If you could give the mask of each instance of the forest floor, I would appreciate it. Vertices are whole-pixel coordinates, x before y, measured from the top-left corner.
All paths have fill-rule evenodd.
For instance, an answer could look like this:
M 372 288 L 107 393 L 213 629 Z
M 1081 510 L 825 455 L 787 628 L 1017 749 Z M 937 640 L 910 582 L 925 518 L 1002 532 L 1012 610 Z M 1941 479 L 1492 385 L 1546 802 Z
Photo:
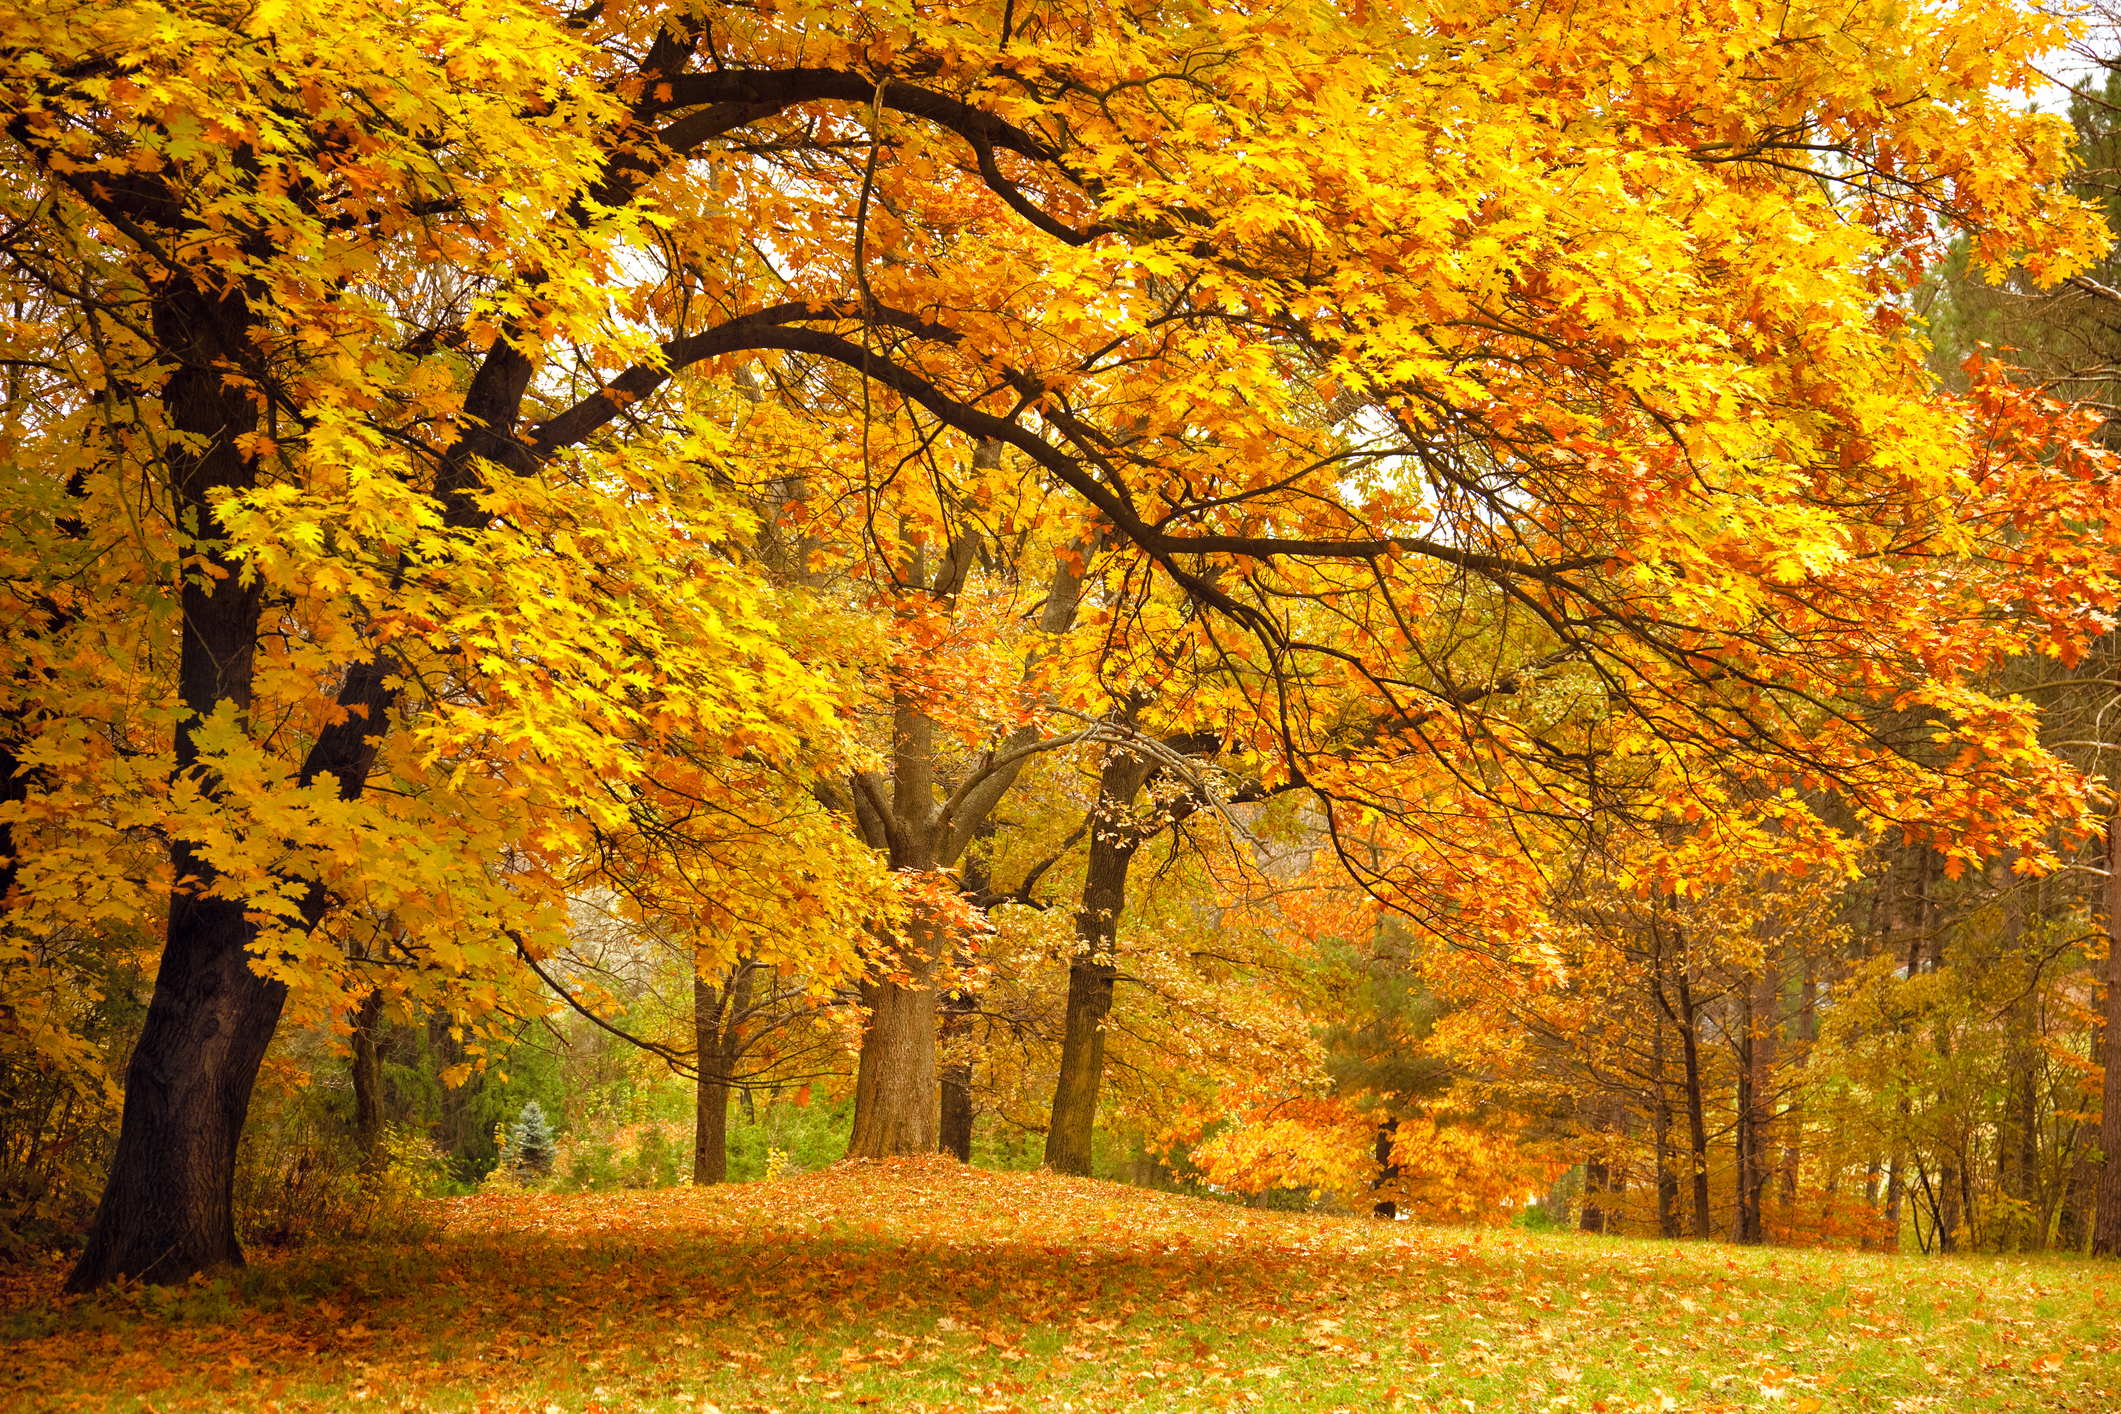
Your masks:
M 1259 1212 L 1089 1180 L 977 1171 L 943 1160 L 854 1165 L 770 1183 L 573 1196 L 502 1193 L 438 1202 L 426 1237 L 261 1259 L 234 1276 L 181 1289 L 60 1298 L 61 1266 L 0 1272 L 0 1410 L 462 1410 L 485 1414 L 613 1414 L 634 1410 L 719 1414 L 839 1410 L 1091 1414 L 1109 1410 L 1460 1411 L 2085 1411 L 2121 1410 L 2121 1268 L 2065 1259 L 1931 1259 L 1485 1230 Z

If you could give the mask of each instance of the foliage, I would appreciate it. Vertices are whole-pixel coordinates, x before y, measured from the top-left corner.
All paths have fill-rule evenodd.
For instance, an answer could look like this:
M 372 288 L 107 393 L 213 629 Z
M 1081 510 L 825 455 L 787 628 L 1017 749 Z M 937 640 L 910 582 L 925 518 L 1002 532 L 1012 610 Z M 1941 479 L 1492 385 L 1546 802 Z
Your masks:
M 972 1171 L 933 1159 L 832 1169 L 775 1183 L 573 1197 L 513 1192 L 446 1201 L 440 1236 L 422 1247 L 275 1256 L 214 1284 L 60 1304 L 52 1269 L 13 1278 L 0 1302 L 12 1354 L 0 1390 L 12 1404 L 65 1395 L 81 1409 L 251 1407 L 300 1400 L 319 1410 L 367 1408 L 385 1394 L 442 1410 L 546 1411 L 848 1408 L 858 1403 L 1001 1403 L 1191 1411 L 1222 1396 L 1268 1411 L 1362 1408 L 1476 1410 L 1769 1408 L 1812 1414 L 1933 1404 L 1970 1413 L 2107 1409 L 2121 1372 L 2101 1266 L 2053 1259 L 1912 1264 L 1860 1253 L 1759 1251 L 1261 1212 L 1090 1181 Z
M 0 18 L 5 416 L 0 433 L 0 951 L 6 1075 L 56 1076 L 7 1118 L 7 1164 L 49 1185 L 42 1136 L 113 1105 L 106 979 L 162 950 L 151 1024 L 215 1016 L 186 967 L 252 994 L 249 1067 L 278 1021 L 390 1041 L 383 1108 L 430 1126 L 468 1179 L 489 1162 L 515 1059 L 581 1149 L 569 1182 L 666 1182 L 668 1138 L 642 1112 L 656 1063 L 756 1085 L 844 1079 L 839 1037 L 863 1039 L 855 1146 L 929 1148 L 936 995 L 971 1006 L 947 1050 L 997 1116 L 1034 1131 L 1076 964 L 1117 969 L 1107 1126 L 1248 1189 L 1365 1187 L 1372 1124 L 1402 1118 L 1410 1202 L 1485 1213 L 1559 1142 L 1607 1177 L 1651 1114 L 1661 1219 L 1670 1217 L 1663 926 L 1683 927 L 1687 973 L 1716 995 L 1686 1030 L 1727 1044 L 1706 1071 L 1751 1147 L 1727 1187 L 1758 1200 L 1762 1145 L 1825 1121 L 1762 1099 L 1803 1065 L 1877 1147 L 1964 1183 L 1981 1158 L 1984 1088 L 2028 1070 L 1939 946 L 1894 986 L 1831 890 L 1893 848 L 1925 851 L 1923 908 L 2000 858 L 2026 877 L 2060 870 L 2097 831 L 2087 766 L 1998 675 L 2019 658 L 2084 662 L 2121 598 L 2121 498 L 2095 426 L 1975 359 L 1960 397 L 1934 387 L 1906 298 L 1950 229 L 1976 270 L 2073 279 L 2111 244 L 2070 174 L 2066 125 L 2010 106 L 2064 26 L 2031 9 L 1984 3 L 1529 7 L 1516 3 L 618 5 L 311 0 L 227 12 L 38 0 Z M 1155 834 L 1109 954 L 1080 959 L 1052 889 L 1089 872 L 1065 841 L 1101 762 L 1184 740 L 1126 826 Z M 325 1102 L 283 1104 L 254 1146 L 244 1194 L 288 1240 L 332 1206 L 345 1140 Z M 987 917 L 949 872 L 1016 783 L 1039 788 L 983 862 L 1012 906 Z M 1440 1054 L 1515 1088 L 1507 1121 L 1443 1083 Z M 1403 919 L 1402 958 L 1361 957 L 1376 904 Z M 250 1094 L 202 1045 L 187 1095 Z M 1867 1027 L 1820 1043 L 1820 978 Z M 2071 1086 L 2050 1082 L 2025 1121 L 2060 1132 Z M 549 1170 L 552 1136 L 523 1119 L 516 1166 Z M 1776 1030 L 1792 986 L 1810 996 L 1800 1047 Z M 1233 814 L 1230 787 L 1288 802 Z M 1828 1193 L 1860 1157 L 1817 1168 Z

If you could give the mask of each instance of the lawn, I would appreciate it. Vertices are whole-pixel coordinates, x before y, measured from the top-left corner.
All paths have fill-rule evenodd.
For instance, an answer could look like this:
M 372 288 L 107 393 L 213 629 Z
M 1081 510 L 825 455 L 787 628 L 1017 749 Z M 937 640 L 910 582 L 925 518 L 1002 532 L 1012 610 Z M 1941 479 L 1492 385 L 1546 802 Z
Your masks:
M 1920 1259 L 1397 1224 L 1248 1210 L 1095 1181 L 975 1171 L 940 1160 L 848 1166 L 776 1182 L 596 1195 L 488 1194 L 436 1204 L 438 1231 L 422 1239 L 261 1260 L 231 1278 L 186 1289 L 60 1299 L 60 1266 L 0 1272 L 0 1403 L 9 1409 L 430 1409 L 565 1414 L 649 1410 L 707 1414 L 849 1408 L 999 1414 L 1006 1410 L 1772 1410 L 2111 1411 L 2121 1408 L 2121 1336 L 2113 1328 L 2121 1266 L 2060 1259 Z

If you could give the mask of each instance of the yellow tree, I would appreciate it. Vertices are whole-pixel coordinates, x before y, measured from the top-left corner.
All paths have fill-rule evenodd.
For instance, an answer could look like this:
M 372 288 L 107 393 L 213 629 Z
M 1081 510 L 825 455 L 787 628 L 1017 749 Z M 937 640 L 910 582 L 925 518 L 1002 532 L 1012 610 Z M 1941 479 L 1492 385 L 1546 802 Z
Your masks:
M 1971 230 L 1981 259 L 2059 275 L 2102 245 L 2097 220 L 2055 189 L 2063 129 L 1995 98 L 2056 35 L 2050 22 L 1998 5 L 1531 9 L 1510 3 L 1127 7 L 618 4 L 570 12 L 509 0 L 458 12 L 403 0 L 311 0 L 244 11 L 39 1 L 2 19 L 8 269 L 60 391 L 19 425 L 7 495 L 10 936 L 79 906 L 167 919 L 159 984 L 130 1081 L 118 1157 L 77 1287 L 132 1272 L 166 1280 L 235 1256 L 224 1176 L 284 984 L 330 988 L 340 965 L 323 924 L 348 900 L 392 911 L 475 1006 L 522 982 L 512 957 L 551 947 L 565 877 L 668 761 L 724 761 L 716 791 L 768 797 L 850 764 L 830 685 L 782 641 L 742 553 L 753 523 L 730 483 L 727 360 L 742 355 L 841 429 L 766 484 L 843 497 L 887 564 L 907 563 L 875 488 L 930 476 L 938 532 L 979 504 L 950 489 L 975 444 L 998 444 L 1064 500 L 1045 513 L 1054 542 L 1111 545 L 1124 602 L 1188 601 L 1181 647 L 1226 686 L 1217 714 L 1275 784 L 1306 782 L 1346 814 L 1420 815 L 1445 875 L 1373 877 L 1378 892 L 1417 910 L 1483 872 L 1450 854 L 1445 819 L 1582 812 L 1604 758 L 1683 744 L 1763 776 L 1816 774 L 1875 816 L 1952 815 L 1958 854 L 2019 842 L 2034 818 L 2075 810 L 2075 777 L 2035 750 L 2023 714 L 1963 689 L 1956 675 L 2010 636 L 1961 609 L 2044 559 L 1962 573 L 1966 502 L 1983 489 L 1963 413 L 1928 389 L 1896 298 L 1942 219 Z M 933 1007 L 910 1006 L 909 1036 L 872 1026 L 864 1063 L 912 1070 L 878 1086 L 877 1153 L 931 1140 Z M 1848 687 L 1916 705 L 1967 750 L 1944 772 L 1809 704 Z M 1424 630 L 1467 582 L 1508 605 L 1528 652 L 1482 665 L 1425 651 Z M 1615 726 L 1596 754 L 1555 751 L 1535 727 L 1553 692 L 1607 697 Z M 793 874 L 855 880 L 860 863 L 831 850 Z M 2049 596 L 2065 640 L 2082 611 Z

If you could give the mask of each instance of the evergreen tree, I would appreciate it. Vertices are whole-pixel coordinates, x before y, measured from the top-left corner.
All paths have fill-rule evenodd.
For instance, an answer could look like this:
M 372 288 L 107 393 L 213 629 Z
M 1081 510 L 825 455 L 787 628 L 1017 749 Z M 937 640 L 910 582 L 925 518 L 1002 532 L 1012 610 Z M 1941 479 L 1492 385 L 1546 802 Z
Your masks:
M 518 1172 L 532 1171 L 541 1176 L 549 1176 L 553 1170 L 555 1159 L 555 1136 L 539 1104 L 532 1099 L 525 1104 L 517 1122 L 511 1129 L 509 1146 L 511 1163 Z

